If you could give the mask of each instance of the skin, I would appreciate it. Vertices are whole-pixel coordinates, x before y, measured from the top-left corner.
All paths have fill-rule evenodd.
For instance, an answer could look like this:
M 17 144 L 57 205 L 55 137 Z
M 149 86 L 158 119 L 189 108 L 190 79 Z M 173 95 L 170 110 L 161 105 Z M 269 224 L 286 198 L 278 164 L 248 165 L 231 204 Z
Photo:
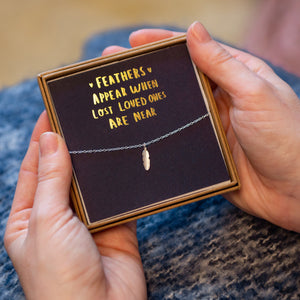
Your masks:
M 5 246 L 18 274 L 27 299 L 146 299 L 146 286 L 136 236 L 135 223 L 129 223 L 91 235 L 69 208 L 69 192 L 72 168 L 70 158 L 65 144 L 61 137 L 51 132 L 48 119 L 45 112 L 40 116 L 33 133 L 28 150 L 21 167 L 15 195 L 5 234 Z M 260 60 L 242 52 L 215 42 L 200 23 L 195 23 L 188 29 L 187 40 L 192 59 L 198 67 L 213 80 L 214 94 L 242 184 L 241 190 L 225 195 L 227 199 L 242 209 L 285 228 L 300 232 L 300 162 L 299 158 L 300 140 L 300 101 L 290 87 L 275 75 L 271 69 Z M 129 39 L 133 47 L 173 36 L 179 33 L 162 30 L 141 30 L 132 34 Z M 116 46 L 106 48 L 103 54 L 107 55 L 124 49 Z
M 231 202 L 248 213 L 265 219 L 289 230 L 300 231 L 300 158 L 299 154 L 300 144 L 300 101 L 292 89 L 273 72 L 269 66 L 259 59 L 243 52 L 221 44 L 213 40 L 203 26 L 196 21 L 189 29 L 187 33 L 187 42 L 191 57 L 199 69 L 213 81 L 213 91 L 220 115 L 240 178 L 242 186 L 241 190 L 223 195 Z M 163 30 L 141 30 L 132 34 L 130 38 L 131 45 L 135 47 L 147 43 L 177 35 L 179 33 Z
M 65 143 L 59 135 L 51 133 L 48 118 L 45 111 L 40 117 L 33 132 L 28 151 L 21 166 L 17 187 L 5 235 L 5 245 L 11 259 L 18 274 L 25 293 L 28 299 L 146 299 L 145 280 L 137 243 L 135 223 L 130 223 L 92 235 L 88 231 L 74 214 L 69 205 L 69 192 L 71 177 L 71 162 Z

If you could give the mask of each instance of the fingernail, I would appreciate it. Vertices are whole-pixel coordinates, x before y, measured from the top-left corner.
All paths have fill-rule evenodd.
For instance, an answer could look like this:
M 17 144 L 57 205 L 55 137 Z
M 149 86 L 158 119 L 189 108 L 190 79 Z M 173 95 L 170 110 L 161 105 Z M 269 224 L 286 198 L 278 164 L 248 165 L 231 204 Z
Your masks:
M 196 21 L 190 27 L 195 38 L 201 42 L 206 42 L 210 40 L 211 40 L 211 38 L 209 34 L 203 25 L 198 21 Z
M 139 29 L 132 31 L 130 34 L 130 36 L 134 34 L 138 33 L 144 29 Z
M 45 132 L 47 133 L 43 133 L 40 137 L 39 143 L 40 153 L 41 157 L 47 156 L 52 154 L 56 152 L 58 148 L 58 141 L 57 136 L 55 133 L 49 132 Z

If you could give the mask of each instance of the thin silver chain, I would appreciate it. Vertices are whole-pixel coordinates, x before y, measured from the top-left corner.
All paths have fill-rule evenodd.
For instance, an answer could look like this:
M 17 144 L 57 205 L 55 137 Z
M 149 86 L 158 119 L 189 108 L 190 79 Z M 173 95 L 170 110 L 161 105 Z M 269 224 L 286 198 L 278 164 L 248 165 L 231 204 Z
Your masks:
M 79 150 L 69 151 L 70 154 L 84 154 L 97 153 L 106 152 L 119 151 L 133 149 L 144 147 L 160 141 L 169 137 L 195 124 L 209 116 L 208 112 L 207 114 L 204 115 L 181 127 L 166 134 L 152 140 L 138 144 L 111 148 L 94 149 L 88 150 Z

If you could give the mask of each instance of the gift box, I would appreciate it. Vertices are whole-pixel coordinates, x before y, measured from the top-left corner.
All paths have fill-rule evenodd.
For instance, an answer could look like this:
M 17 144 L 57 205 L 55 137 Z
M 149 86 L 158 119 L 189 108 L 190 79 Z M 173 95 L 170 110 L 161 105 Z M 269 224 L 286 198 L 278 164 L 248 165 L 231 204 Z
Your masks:
M 238 176 L 220 120 L 209 82 L 205 75 L 198 70 L 190 58 L 185 34 L 177 37 L 150 44 L 107 56 L 82 62 L 40 74 L 38 80 L 45 105 L 53 131 L 63 135 L 70 153 L 73 167 L 73 174 L 70 194 L 76 213 L 89 230 L 93 232 L 201 199 L 238 189 L 240 185 Z

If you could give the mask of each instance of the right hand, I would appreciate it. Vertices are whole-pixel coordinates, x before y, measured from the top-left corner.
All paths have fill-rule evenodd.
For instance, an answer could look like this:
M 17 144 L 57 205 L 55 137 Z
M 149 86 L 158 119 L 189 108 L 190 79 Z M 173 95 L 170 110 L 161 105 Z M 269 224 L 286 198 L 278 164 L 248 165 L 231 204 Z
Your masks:
M 187 33 L 187 42 L 191 57 L 197 67 L 215 83 L 214 94 L 222 121 L 241 181 L 241 190 L 223 195 L 234 204 L 249 213 L 265 219 L 284 228 L 300 232 L 300 101 L 290 86 L 283 81 L 261 60 L 241 51 L 221 44 L 213 40 L 205 29 L 200 23 L 196 22 L 189 29 Z M 145 29 L 132 33 L 130 40 L 132 47 L 170 37 L 179 34 L 170 31 L 153 29 Z

